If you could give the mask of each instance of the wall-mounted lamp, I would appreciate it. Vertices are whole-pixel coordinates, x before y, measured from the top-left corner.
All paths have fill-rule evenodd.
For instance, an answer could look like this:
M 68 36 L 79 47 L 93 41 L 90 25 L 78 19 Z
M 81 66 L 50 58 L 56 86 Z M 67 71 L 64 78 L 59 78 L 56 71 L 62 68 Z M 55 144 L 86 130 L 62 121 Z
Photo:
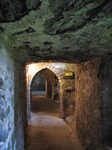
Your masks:
M 64 76 L 66 80 L 67 79 L 74 79 L 75 75 L 74 77 L 74 72 L 70 71 L 66 71 Z

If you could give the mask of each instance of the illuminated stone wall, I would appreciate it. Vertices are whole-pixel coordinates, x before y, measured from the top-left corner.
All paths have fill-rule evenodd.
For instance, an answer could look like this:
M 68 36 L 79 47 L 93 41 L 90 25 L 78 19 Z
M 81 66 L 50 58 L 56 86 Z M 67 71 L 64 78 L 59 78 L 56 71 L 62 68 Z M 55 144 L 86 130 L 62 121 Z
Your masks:
M 65 112 L 63 118 L 65 118 L 70 115 L 73 115 L 75 110 L 75 82 L 74 78 L 71 79 L 67 78 L 63 80 L 63 104 L 64 106 L 63 111 Z
M 58 79 L 56 75 L 54 75 L 53 78 L 52 89 L 53 87 L 52 99 L 57 100 L 58 100 L 59 103 L 60 95 L 60 87 Z
M 52 98 L 54 88 L 53 90 L 53 79 L 55 74 L 51 71 L 48 69 L 44 69 L 40 71 L 39 74 L 43 76 L 46 82 L 46 97 L 51 98 Z
M 75 74 L 75 83 L 76 81 L 75 87 L 76 93 L 75 98 L 76 102 L 75 107 L 75 115 L 74 113 L 75 119 L 75 129 L 80 140 L 84 147 L 84 149 L 92 150 L 96 150 L 100 147 L 101 141 L 101 116 L 102 98 L 102 75 L 100 67 L 101 65 L 101 61 L 98 57 L 97 59 L 93 59 L 89 61 L 76 65 Z

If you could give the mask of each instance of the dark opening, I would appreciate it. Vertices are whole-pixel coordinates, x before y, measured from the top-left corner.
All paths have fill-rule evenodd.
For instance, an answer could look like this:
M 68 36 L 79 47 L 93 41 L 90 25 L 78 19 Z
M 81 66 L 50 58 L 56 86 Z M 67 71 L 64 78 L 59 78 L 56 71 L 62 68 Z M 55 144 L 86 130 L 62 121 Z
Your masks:
M 39 74 L 38 76 L 38 72 L 34 77 L 32 81 L 31 88 L 31 93 L 32 97 L 34 95 L 44 95 L 45 97 L 46 93 L 46 83 L 44 82 L 46 82 L 44 78 L 45 77 L 40 76 Z

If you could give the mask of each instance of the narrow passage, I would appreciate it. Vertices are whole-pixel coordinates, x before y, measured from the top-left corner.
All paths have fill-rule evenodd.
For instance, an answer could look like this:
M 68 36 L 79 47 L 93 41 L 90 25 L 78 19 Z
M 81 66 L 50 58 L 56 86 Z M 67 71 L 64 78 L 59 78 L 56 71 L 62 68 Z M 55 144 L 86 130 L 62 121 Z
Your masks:
M 25 149 L 30 150 L 82 150 L 82 148 L 78 141 L 77 137 L 74 135 L 69 127 L 63 120 L 64 119 L 59 118 L 59 109 L 58 104 L 54 101 L 43 96 L 33 96 L 31 106 L 31 119 L 29 123 L 28 130 L 29 135 L 28 133 L 27 148 Z

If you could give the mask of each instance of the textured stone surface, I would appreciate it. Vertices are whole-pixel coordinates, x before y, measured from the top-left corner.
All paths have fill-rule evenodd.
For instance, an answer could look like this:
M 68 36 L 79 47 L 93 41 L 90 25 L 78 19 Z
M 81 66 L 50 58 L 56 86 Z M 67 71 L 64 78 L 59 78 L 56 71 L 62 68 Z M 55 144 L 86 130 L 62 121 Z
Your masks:
M 69 79 L 65 78 L 63 81 L 63 104 L 64 108 L 63 109 L 65 110 L 63 110 L 65 113 L 63 117 L 65 118 L 70 115 L 73 115 L 75 110 L 75 77 L 72 79 L 67 78 Z
M 22 18 L 18 20 L 15 17 L 14 22 L 3 23 L 0 27 L 1 31 L 9 35 L 12 40 L 14 44 L 15 51 L 19 51 L 25 60 L 29 61 L 34 60 L 32 61 L 41 60 L 56 60 L 58 61 L 67 59 L 69 61 L 87 60 L 87 58 L 95 56 L 110 55 L 112 54 L 111 44 L 112 42 L 112 0 L 79 0 L 81 1 L 75 0 L 70 1 L 68 0 L 56 0 L 58 1 L 52 0 L 41 0 L 41 2 L 33 0 L 34 1 L 28 0 L 25 2 L 23 1 L 18 4 L 19 0 L 12 4 L 11 0 L 8 1 L 9 8 L 5 14 L 2 13 L 2 18 L 7 21 L 7 18 L 11 21 L 11 17 L 4 16 L 10 13 L 14 13 L 20 16 L 19 13 L 22 13 Z M 25 16 L 24 13 L 27 10 L 31 10 Z M 19 12 L 12 11 L 11 6 Z M 0 4 L 6 3 L 6 1 L 1 0 Z M 2 5 L 1 11 L 5 9 Z M 23 7 L 25 10 L 24 12 Z
M 14 106 L 15 124 L 15 135 L 16 145 L 16 149 L 20 150 L 18 149 L 24 150 L 24 142 L 25 136 L 24 138 L 25 132 L 24 134 L 25 130 L 25 125 L 27 128 L 27 123 L 24 121 L 28 119 L 26 118 L 24 118 L 25 112 L 26 114 L 25 106 L 26 102 L 25 104 L 25 95 L 26 97 L 25 88 L 26 90 L 25 84 L 26 86 L 25 79 L 25 68 L 23 64 L 22 65 L 20 61 L 18 62 L 20 63 L 16 62 L 15 61 L 14 68 L 15 66 L 14 73 L 14 87 L 15 91 L 14 100 L 15 105 Z M 12 137 L 12 138 L 14 142 L 14 137 Z
M 13 59 L 10 48 L 8 50 L 4 45 L 4 44 L 0 42 L 0 149 L 8 149 L 8 144 L 12 145 L 13 144 L 15 149 L 16 142 L 14 140 L 14 145 L 11 140 L 11 137 L 14 132 L 14 101 L 13 103 L 14 95 L 14 64 Z
M 111 58 L 104 59 L 102 63 L 103 63 L 102 66 L 101 70 L 102 68 L 103 79 L 103 89 L 102 93 L 103 97 L 102 108 L 102 141 L 103 143 L 108 145 L 111 146 L 112 146 L 112 89 L 111 91 L 112 87 L 112 58 L 110 57 Z
M 33 1 L 29 0 L 21 0 L 23 1 L 18 0 L 14 1 L 15 0 L 1 0 L 0 5 L 0 9 L 1 7 L 0 12 L 0 20 L 4 22 L 13 21 L 17 20 L 26 15 L 30 10 L 38 8 L 40 4 L 40 0 L 31 0 Z
M 53 84 L 52 86 L 53 82 L 53 79 L 55 74 L 50 70 L 48 69 L 44 69 L 40 71 L 39 74 L 40 74 L 45 78 L 46 84 L 46 95 L 48 98 L 52 98 L 53 96 Z
M 79 138 L 82 143 L 84 147 L 84 149 L 92 150 L 96 150 L 100 147 L 101 143 L 101 115 L 102 97 L 102 82 L 101 73 L 99 68 L 101 64 L 101 63 L 100 59 L 92 59 L 92 60 L 76 65 L 75 74 L 75 82 L 76 82 L 75 86 L 76 90 L 75 102 L 75 129 Z
M 22 63 L 22 59 L 19 57 L 18 53 L 15 54 L 14 50 L 13 52 L 13 47 L 11 42 L 6 35 L 1 34 L 0 39 L 0 149 L 5 150 L 10 150 L 8 149 L 16 150 L 14 149 L 23 150 L 24 148 L 24 138 L 25 124 L 25 118 L 24 120 L 25 108 L 24 110 L 25 105 L 22 105 L 26 102 L 25 99 L 25 88 L 26 82 L 25 84 L 25 79 L 26 75 L 24 70 L 25 70 L 24 66 Z

